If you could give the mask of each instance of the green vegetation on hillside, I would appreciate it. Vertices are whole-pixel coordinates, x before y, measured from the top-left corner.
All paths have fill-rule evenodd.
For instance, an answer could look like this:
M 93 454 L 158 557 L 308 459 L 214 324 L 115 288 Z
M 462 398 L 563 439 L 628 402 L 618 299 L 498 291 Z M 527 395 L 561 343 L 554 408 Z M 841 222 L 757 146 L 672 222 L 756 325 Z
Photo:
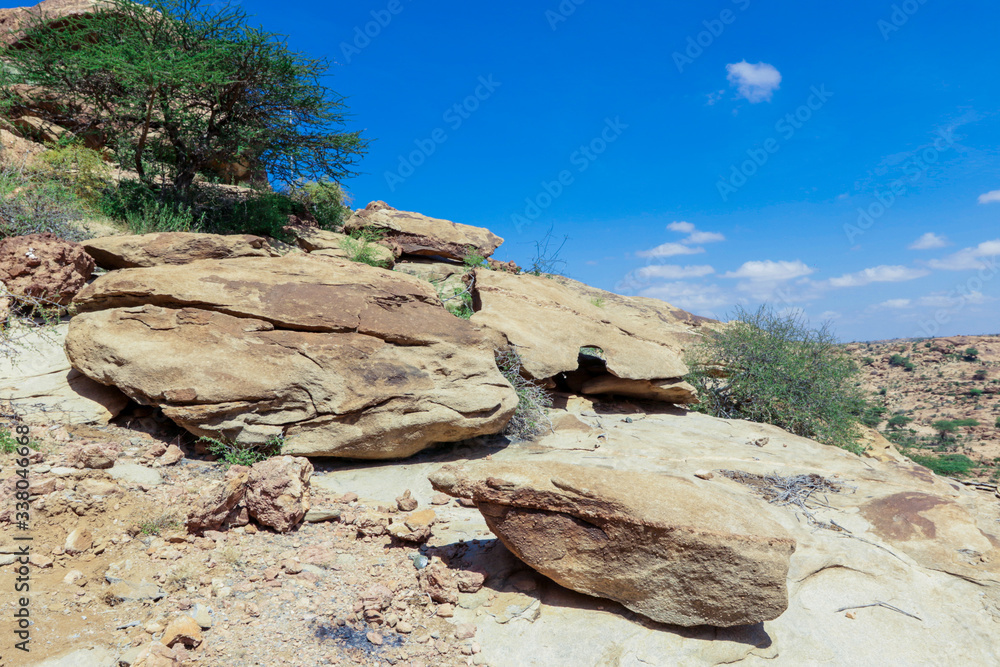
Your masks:
M 764 306 L 753 313 L 739 307 L 729 324 L 692 352 L 688 361 L 691 371 L 686 379 L 697 388 L 701 402 L 694 409 L 724 418 L 744 419 L 777 425 L 793 433 L 860 453 L 863 449 L 858 443 L 858 426 L 869 418 L 872 409 L 858 383 L 858 367 L 846 356 L 827 327 L 811 330 L 800 316 L 779 314 L 769 307 Z

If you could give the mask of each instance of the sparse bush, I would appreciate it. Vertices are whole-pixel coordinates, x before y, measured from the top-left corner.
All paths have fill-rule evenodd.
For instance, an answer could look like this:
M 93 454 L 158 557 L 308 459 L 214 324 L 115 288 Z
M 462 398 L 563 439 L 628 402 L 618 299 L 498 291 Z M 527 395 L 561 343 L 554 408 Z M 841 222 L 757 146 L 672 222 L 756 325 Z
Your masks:
M 893 430 L 897 430 L 911 423 L 913 419 L 905 415 L 896 415 L 889 419 L 887 427 Z
M 975 371 L 973 375 L 973 380 L 978 381 L 983 381 L 987 380 L 987 371 L 983 369 Z
M 100 199 L 109 179 L 109 170 L 100 153 L 77 142 L 51 148 L 40 155 L 42 165 L 41 174 L 45 177 L 60 182 L 71 190 L 82 200 L 88 202 L 96 202 Z
M 439 297 L 447 310 L 452 314 L 462 319 L 468 320 L 474 315 L 473 300 L 470 286 L 453 286 L 449 288 L 444 286 L 444 284 L 433 283 L 437 292 Z
M 206 443 L 209 453 L 223 461 L 227 468 L 233 465 L 251 466 L 272 457 L 280 454 L 284 438 L 275 436 L 262 444 L 231 443 L 221 440 L 205 437 L 198 438 L 200 442 Z
M 738 307 L 733 320 L 725 329 L 711 337 L 690 355 L 688 362 L 691 372 L 686 379 L 697 388 L 701 402 L 693 408 L 722 418 L 739 419 L 774 424 L 793 433 L 860 453 L 858 427 L 869 405 L 857 382 L 858 368 L 842 350 L 825 323 L 819 330 L 810 329 L 799 315 L 780 315 L 764 305 L 754 313 Z M 724 376 L 717 378 L 720 365 Z
M 382 234 L 376 230 L 366 228 L 357 231 L 342 240 L 341 247 L 347 253 L 350 260 L 356 262 L 379 268 L 387 268 L 389 264 L 387 260 L 380 258 L 382 248 L 376 242 L 382 238 Z
M 899 354 L 894 354 L 890 359 L 889 364 L 892 366 L 901 367 L 906 371 L 912 372 L 915 368 L 915 366 L 909 357 L 905 357 Z
M 1000 428 L 1000 417 L 999 415 L 996 419 L 995 423 L 995 427 L 998 428 Z
M 870 366 L 874 363 L 875 359 L 874 358 L 869 356 L 865 356 L 862 360 L 862 364 L 866 366 Z
M 951 476 L 960 477 L 968 475 L 976 466 L 975 462 L 964 455 L 958 454 L 947 454 L 939 456 L 929 455 L 905 454 L 913 461 L 931 470 L 936 474 L 944 476 Z
M 88 234 L 70 224 L 86 218 L 85 209 L 72 190 L 61 183 L 24 168 L 5 164 L 0 169 L 0 239 L 8 237 L 49 232 L 70 241 L 80 241 L 88 238 Z
M 974 362 L 978 360 L 979 352 L 975 347 L 969 347 L 964 351 L 963 356 L 963 360 L 970 362 Z
M 292 199 L 303 206 L 316 220 L 320 228 L 331 231 L 339 231 L 352 212 L 350 208 L 351 200 L 339 183 L 328 179 L 307 182 L 294 189 L 291 194 Z
M 552 428 L 546 412 L 552 405 L 552 399 L 544 389 L 524 377 L 521 372 L 522 366 L 521 358 L 514 350 L 496 351 L 495 355 L 497 367 L 514 388 L 518 397 L 518 405 L 514 415 L 504 430 L 504 434 L 513 439 L 522 440 L 530 439 L 544 431 L 546 427 Z
M 468 245 L 463 259 L 463 263 L 468 269 L 487 267 L 487 259 L 474 246 Z
M 149 536 L 158 536 L 165 530 L 177 529 L 180 525 L 179 519 L 172 513 L 157 514 L 140 522 L 139 526 L 141 534 Z
M 973 388 L 969 390 L 969 395 L 975 398 L 981 397 L 985 394 L 984 390 L 979 388 Z
M 596 347 L 580 347 L 579 353 L 582 355 L 594 357 L 604 360 L 606 360 L 606 355 L 604 351 L 600 348 Z
M 606 305 L 606 299 L 599 297 L 591 298 L 591 302 L 595 307 L 602 308 Z
M 166 584 L 169 590 L 173 592 L 182 590 L 194 584 L 198 579 L 201 573 L 198 567 L 190 563 L 181 563 L 170 570 L 166 577 Z

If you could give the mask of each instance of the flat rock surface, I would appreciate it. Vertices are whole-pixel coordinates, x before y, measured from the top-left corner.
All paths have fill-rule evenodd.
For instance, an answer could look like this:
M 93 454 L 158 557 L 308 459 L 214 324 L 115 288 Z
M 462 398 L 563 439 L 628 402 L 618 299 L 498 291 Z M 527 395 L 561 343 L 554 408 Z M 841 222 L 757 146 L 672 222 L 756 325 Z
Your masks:
M 85 241 L 82 245 L 103 269 L 115 269 L 186 264 L 199 260 L 241 257 L 268 257 L 277 255 L 264 238 L 251 235 L 226 235 L 180 232 L 162 232 L 142 235 L 109 236 Z
M 1000 514 L 995 498 L 938 477 L 911 463 L 861 458 L 766 425 L 716 419 L 679 410 L 656 413 L 601 405 L 575 413 L 591 430 L 563 430 L 535 442 L 501 447 L 496 440 L 449 449 L 428 450 L 400 466 L 346 466 L 316 471 L 313 488 L 363 490 L 363 498 L 390 505 L 405 487 L 423 504 L 434 494 L 426 478 L 447 462 L 459 463 L 484 459 L 510 463 L 555 461 L 624 470 L 666 473 L 731 496 L 734 505 L 752 502 L 763 515 L 783 526 L 797 543 L 788 574 L 789 607 L 777 620 L 725 629 L 707 627 L 685 628 L 648 621 L 613 602 L 572 592 L 526 569 L 491 533 L 477 510 L 452 504 L 439 508 L 430 548 L 454 550 L 450 568 L 487 570 L 486 592 L 499 596 L 491 602 L 484 594 L 460 597 L 454 621 L 475 623 L 486 664 L 501 666 L 715 664 L 884 664 L 993 664 L 1000 660 L 1000 649 L 994 639 L 1000 616 L 997 537 Z M 763 502 L 752 486 L 722 476 L 722 469 L 777 476 L 818 475 L 843 486 L 839 492 L 827 491 L 808 504 L 811 520 L 799 507 Z M 914 530 L 893 531 L 892 527 L 910 524 Z M 694 476 L 712 470 L 710 481 Z
M 64 344 L 69 325 L 65 323 L 42 330 L 25 330 L 20 334 L 12 331 L 18 352 L 15 357 L 0 357 L 0 401 L 12 401 L 23 419 L 32 423 L 106 423 L 123 409 L 129 398 L 116 389 L 97 383 L 71 367 L 64 350 Z

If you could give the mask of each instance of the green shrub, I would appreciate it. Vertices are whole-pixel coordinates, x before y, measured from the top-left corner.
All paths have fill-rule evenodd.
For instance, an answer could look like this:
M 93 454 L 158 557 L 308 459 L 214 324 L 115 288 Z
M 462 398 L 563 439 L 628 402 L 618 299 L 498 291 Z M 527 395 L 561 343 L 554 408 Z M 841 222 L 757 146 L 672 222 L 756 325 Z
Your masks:
M 890 366 L 902 367 L 906 371 L 914 371 L 915 366 L 909 357 L 905 357 L 899 354 L 893 354 L 889 362 Z
M 82 200 L 88 202 L 96 202 L 102 197 L 103 191 L 108 184 L 110 172 L 100 153 L 77 142 L 54 147 L 41 154 L 40 158 L 43 166 L 40 171 L 43 177 L 57 181 L 66 186 Z
M 497 367 L 514 388 L 518 397 L 518 405 L 514 415 L 505 427 L 504 434 L 515 440 L 530 439 L 552 426 L 546 411 L 552 406 L 552 399 L 544 389 L 522 375 L 522 362 L 520 357 L 515 351 L 507 350 L 497 351 L 495 355 Z
M 998 428 L 1000 428 L 1000 417 L 999 415 L 996 419 L 995 423 L 995 427 Z
M 959 477 L 968 475 L 973 469 L 977 467 L 975 463 L 965 455 L 957 454 L 947 454 L 939 456 L 928 455 L 906 454 L 913 461 L 931 470 L 936 474 L 946 476 L 954 476 Z
M 341 247 L 347 253 L 350 260 L 379 268 L 386 268 L 390 265 L 388 260 L 379 258 L 384 254 L 384 249 L 376 243 L 383 235 L 381 231 L 366 228 L 357 231 L 342 240 Z
M 325 178 L 318 181 L 309 181 L 292 190 L 291 197 L 315 218 L 320 228 L 331 231 L 339 231 L 352 213 L 350 206 L 351 200 L 339 183 Z
M 739 419 L 774 424 L 795 434 L 860 453 L 862 447 L 857 444 L 859 423 L 868 409 L 868 402 L 857 381 L 859 369 L 842 350 L 826 324 L 818 330 L 810 329 L 799 315 L 778 315 L 769 307 L 763 306 L 754 313 L 738 307 L 734 320 L 691 353 L 688 362 L 691 372 L 686 379 L 697 388 L 701 402 L 694 409 L 724 418 Z M 724 376 L 718 378 L 720 365 Z
M 911 423 L 913 419 L 905 415 L 896 415 L 889 419 L 887 425 L 890 429 L 897 430 Z
M 70 188 L 63 184 L 22 167 L 6 165 L 0 168 L 0 238 L 49 232 L 70 241 L 80 241 L 90 237 L 72 224 L 88 217 L 83 204 Z
M 463 259 L 463 263 L 468 269 L 477 268 L 483 268 L 487 267 L 487 258 L 480 253 L 474 246 L 468 245 Z
M 20 446 L 15 435 L 7 428 L 0 427 L 0 453 L 7 454 L 11 454 L 17 451 Z M 34 439 L 29 439 L 28 448 L 38 451 L 39 447 L 38 441 Z
M 963 358 L 966 361 L 973 362 L 978 360 L 979 352 L 975 347 L 969 347 L 964 351 Z
M 227 468 L 233 465 L 251 466 L 274 456 L 279 455 L 284 442 L 282 437 L 275 436 L 263 444 L 254 444 L 233 443 L 206 437 L 199 438 L 200 442 L 206 443 L 209 453 L 224 462 Z
M 875 359 L 874 358 L 869 356 L 865 356 L 862 360 L 862 364 L 866 366 L 870 366 L 874 363 Z
M 445 287 L 443 284 L 433 283 L 436 288 L 438 295 L 446 309 L 452 314 L 462 319 L 468 320 L 474 315 L 473 300 L 470 289 L 467 287 L 452 286 L 451 288 Z
M 972 396 L 977 398 L 982 396 L 985 393 L 983 389 L 977 388 L 973 388 L 969 390 L 969 394 Z

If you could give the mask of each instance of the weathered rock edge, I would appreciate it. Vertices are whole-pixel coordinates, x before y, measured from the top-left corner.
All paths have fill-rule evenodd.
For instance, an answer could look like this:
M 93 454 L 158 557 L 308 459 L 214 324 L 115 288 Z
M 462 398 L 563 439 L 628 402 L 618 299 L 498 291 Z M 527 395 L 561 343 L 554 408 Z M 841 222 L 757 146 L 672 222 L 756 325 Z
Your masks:
M 435 490 L 474 501 L 490 528 L 515 555 L 531 567 L 565 587 L 586 594 L 615 600 L 632 610 L 659 622 L 688 626 L 708 624 L 725 628 L 777 619 L 788 607 L 787 576 L 795 541 L 784 528 L 755 509 L 755 499 L 736 506 L 728 496 L 717 494 L 688 480 L 663 475 L 620 471 L 548 462 L 529 465 L 496 462 L 481 462 L 464 466 L 446 465 L 429 477 Z

